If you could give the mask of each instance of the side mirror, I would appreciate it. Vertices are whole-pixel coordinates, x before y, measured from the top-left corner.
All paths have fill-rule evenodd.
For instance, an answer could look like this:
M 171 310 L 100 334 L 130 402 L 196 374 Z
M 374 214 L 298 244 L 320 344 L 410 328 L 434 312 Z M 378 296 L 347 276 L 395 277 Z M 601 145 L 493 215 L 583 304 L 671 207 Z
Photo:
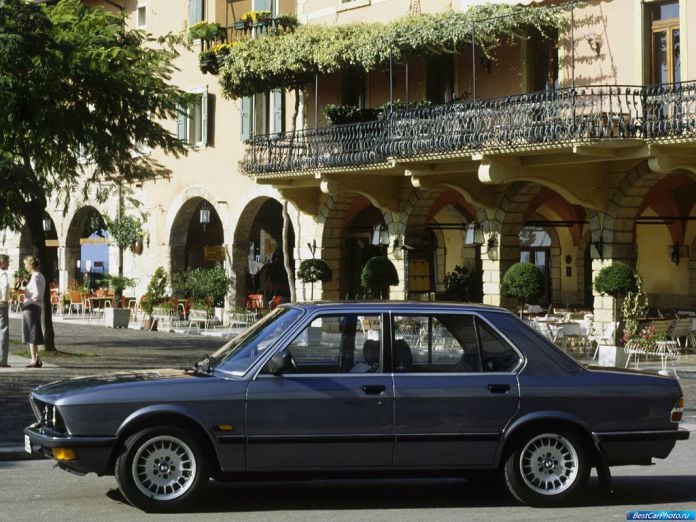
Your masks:
M 292 358 L 291 354 L 285 351 L 281 351 L 273 355 L 267 364 L 269 372 L 274 375 L 279 376 L 283 374 L 287 370 L 293 369 Z

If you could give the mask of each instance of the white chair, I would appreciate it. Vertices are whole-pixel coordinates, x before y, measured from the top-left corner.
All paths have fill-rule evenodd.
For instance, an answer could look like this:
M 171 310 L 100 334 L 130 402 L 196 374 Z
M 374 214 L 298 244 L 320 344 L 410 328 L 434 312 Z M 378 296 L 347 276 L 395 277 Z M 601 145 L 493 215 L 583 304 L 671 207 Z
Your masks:
M 186 331 L 187 335 L 195 324 L 198 332 L 201 330 L 201 325 L 203 325 L 204 332 L 208 329 L 210 322 L 207 311 L 202 309 L 192 309 L 189 311 L 188 322 L 189 320 L 188 328 Z
M 600 345 L 614 345 L 615 341 L 615 334 L 618 323 L 616 322 L 611 322 L 604 325 L 604 327 L 600 329 L 593 327 L 592 332 L 588 337 L 591 343 L 595 345 L 595 350 L 591 359 L 596 359 L 598 355 Z

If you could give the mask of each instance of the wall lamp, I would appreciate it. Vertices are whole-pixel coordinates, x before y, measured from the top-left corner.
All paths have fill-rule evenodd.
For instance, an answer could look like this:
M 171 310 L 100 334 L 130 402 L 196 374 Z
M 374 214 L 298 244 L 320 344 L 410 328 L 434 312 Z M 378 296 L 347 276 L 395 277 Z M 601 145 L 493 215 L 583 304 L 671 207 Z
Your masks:
M 600 260 L 604 260 L 603 253 L 603 238 L 601 234 L 600 235 L 598 239 L 599 240 L 593 241 L 591 243 L 595 248 L 600 259 Z
M 42 228 L 44 232 L 48 232 L 51 231 L 52 227 L 52 223 L 51 218 L 46 215 L 42 220 Z
M 199 214 L 199 221 L 202 226 L 204 231 L 206 230 L 206 226 L 210 223 L 211 217 L 211 211 L 208 203 L 205 199 L 200 207 Z
M 680 247 L 679 242 L 675 242 L 674 244 L 670 245 L 670 257 L 671 261 L 675 263 L 677 265 L 679 265 L 680 259 Z
M 590 47 L 595 53 L 597 57 L 601 53 L 602 41 L 601 35 L 598 35 L 593 32 L 587 32 L 584 36 Z
M 466 245 L 479 246 L 483 245 L 485 241 L 484 233 L 481 224 L 475 221 L 473 221 L 468 224 L 466 231 L 465 241 L 464 241 Z
M 387 228 L 383 224 L 374 225 L 371 240 L 371 244 L 377 246 L 388 246 L 390 243 L 389 233 Z

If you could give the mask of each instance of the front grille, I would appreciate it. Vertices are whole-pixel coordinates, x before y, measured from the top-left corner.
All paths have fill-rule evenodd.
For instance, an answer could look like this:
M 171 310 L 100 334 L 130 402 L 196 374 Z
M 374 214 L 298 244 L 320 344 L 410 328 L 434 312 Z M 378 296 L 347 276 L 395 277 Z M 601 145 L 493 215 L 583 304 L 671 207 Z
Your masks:
M 39 400 L 31 396 L 31 403 L 34 414 L 42 428 L 45 428 L 57 433 L 65 433 L 65 426 L 58 410 L 56 406 Z

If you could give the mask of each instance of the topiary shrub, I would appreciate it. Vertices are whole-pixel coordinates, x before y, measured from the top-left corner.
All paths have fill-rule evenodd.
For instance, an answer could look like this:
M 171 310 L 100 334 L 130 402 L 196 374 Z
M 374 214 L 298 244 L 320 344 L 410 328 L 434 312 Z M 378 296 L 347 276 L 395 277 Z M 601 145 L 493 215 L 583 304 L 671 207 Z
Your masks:
M 369 297 L 381 299 L 388 297 L 389 292 L 388 287 L 399 284 L 399 277 L 395 266 L 386 256 L 376 256 L 369 259 L 362 269 L 361 276 L 361 284 L 367 288 Z
M 616 261 L 611 264 L 601 269 L 595 278 L 594 287 L 596 291 L 603 295 L 609 295 L 613 297 L 624 297 L 630 292 L 638 292 L 638 284 L 636 275 L 632 268 L 624 262 Z
M 536 300 L 544 292 L 544 279 L 540 270 L 533 264 L 525 262 L 520 262 L 512 265 L 505 273 L 503 279 L 502 291 L 505 296 L 518 298 L 520 306 L 520 313 L 521 315 L 524 303 Z
M 297 273 L 297 277 L 304 282 L 311 284 L 311 292 L 310 299 L 313 300 L 313 283 L 319 281 L 326 282 L 331 280 L 332 276 L 332 271 L 326 262 L 321 259 L 306 259 L 301 262 Z
M 630 294 L 637 294 L 640 290 L 640 280 L 637 275 L 630 266 L 623 262 L 615 260 L 612 264 L 601 269 L 597 275 L 594 282 L 594 287 L 596 291 L 603 295 L 609 295 L 614 297 L 613 310 L 614 319 L 619 323 L 620 327 L 615 333 L 615 340 L 623 337 L 622 333 L 626 325 L 623 324 L 618 301 Z

